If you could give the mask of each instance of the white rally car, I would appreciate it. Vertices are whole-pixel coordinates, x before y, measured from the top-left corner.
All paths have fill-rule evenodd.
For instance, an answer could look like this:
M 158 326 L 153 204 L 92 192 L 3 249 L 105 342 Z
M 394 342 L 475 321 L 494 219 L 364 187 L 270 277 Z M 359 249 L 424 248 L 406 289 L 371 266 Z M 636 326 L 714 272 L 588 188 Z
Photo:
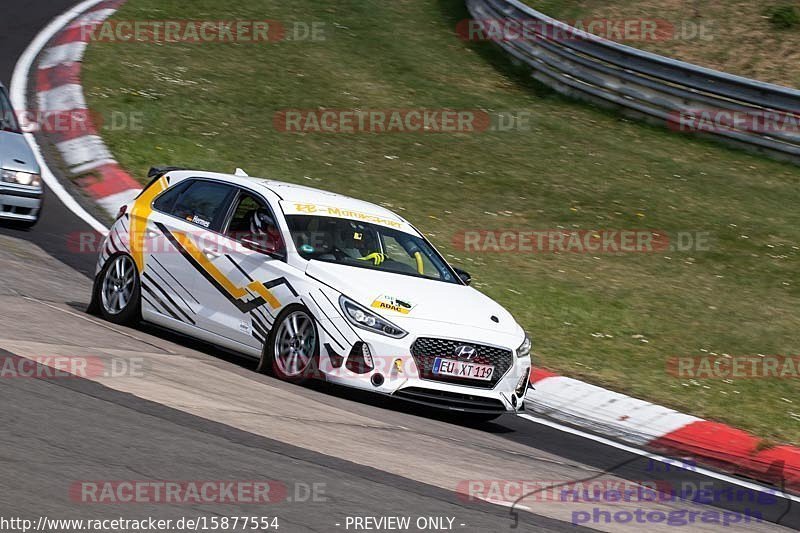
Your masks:
M 313 377 L 446 409 L 468 412 L 483 420 L 521 409 L 531 367 L 529 338 L 505 308 L 469 286 L 469 274 L 452 267 L 409 222 L 385 208 L 329 192 L 276 181 L 251 178 L 239 170 L 233 175 L 169 168 L 150 171 L 151 182 L 135 200 L 123 207 L 101 247 L 90 308 L 112 322 L 131 323 L 141 319 L 258 359 L 258 369 L 285 380 L 301 381 Z

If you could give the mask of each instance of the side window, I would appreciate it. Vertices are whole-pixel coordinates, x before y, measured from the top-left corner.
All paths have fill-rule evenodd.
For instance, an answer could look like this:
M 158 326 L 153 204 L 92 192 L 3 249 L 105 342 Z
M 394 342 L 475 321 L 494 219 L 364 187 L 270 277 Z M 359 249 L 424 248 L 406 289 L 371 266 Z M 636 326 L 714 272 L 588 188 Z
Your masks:
M 227 205 L 226 200 L 234 188 L 224 184 L 206 181 L 194 181 L 180 197 L 172 210 L 173 215 L 204 228 L 210 228 L 223 209 Z
M 176 201 L 181 194 L 188 186 L 190 182 L 184 181 L 162 193 L 154 202 L 153 207 L 154 209 L 163 213 L 170 214 L 171 213 Z
M 241 243 L 245 247 L 266 254 L 285 257 L 285 246 L 276 221 L 269 207 L 260 199 L 249 193 L 241 191 L 237 200 L 226 231 L 226 236 Z

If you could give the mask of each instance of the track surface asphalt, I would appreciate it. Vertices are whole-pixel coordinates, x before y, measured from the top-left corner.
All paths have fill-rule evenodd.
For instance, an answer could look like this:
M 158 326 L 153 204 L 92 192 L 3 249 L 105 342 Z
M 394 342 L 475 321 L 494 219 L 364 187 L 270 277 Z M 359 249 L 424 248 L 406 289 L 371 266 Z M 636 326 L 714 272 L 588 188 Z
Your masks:
M 91 230 L 48 192 L 42 221 L 30 231 L 0 226 L 0 361 L 60 355 L 94 358 L 104 368 L 137 368 L 119 377 L 0 379 L 0 430 L 1 451 L 0 518 L 61 519 L 226 516 L 277 516 L 282 531 L 346 531 L 346 517 L 409 516 L 413 532 L 418 517 L 451 517 L 454 531 L 500 531 L 513 528 L 515 513 L 520 531 L 562 531 L 583 529 L 570 523 L 574 512 L 645 510 L 672 513 L 686 511 L 750 510 L 793 529 L 800 529 L 800 510 L 784 501 L 754 502 L 720 497 L 713 507 L 684 502 L 566 503 L 535 495 L 520 499 L 517 513 L 499 505 L 463 500 L 454 491 L 467 480 L 525 480 L 547 484 L 589 479 L 604 482 L 657 480 L 675 487 L 722 491 L 736 487 L 689 470 L 668 468 L 637 456 L 513 416 L 475 428 L 401 403 L 320 384 L 303 387 L 286 384 L 253 372 L 253 363 L 196 342 L 145 326 L 135 329 L 117 327 L 85 314 L 95 256 L 69 252 L 67 234 Z M 88 504 L 70 497 L 70 487 L 85 480 L 275 480 L 288 486 L 289 501 L 259 506 L 248 504 Z M 0 77 L 7 86 L 16 59 L 43 26 L 74 3 L 70 0 L 7 0 L 0 24 Z M 745 525 L 691 524 L 689 531 L 789 531 L 782 526 L 755 522 Z M 608 522 L 585 524 L 602 531 L 675 531 L 676 525 Z M 314 485 L 316 497 L 305 497 Z

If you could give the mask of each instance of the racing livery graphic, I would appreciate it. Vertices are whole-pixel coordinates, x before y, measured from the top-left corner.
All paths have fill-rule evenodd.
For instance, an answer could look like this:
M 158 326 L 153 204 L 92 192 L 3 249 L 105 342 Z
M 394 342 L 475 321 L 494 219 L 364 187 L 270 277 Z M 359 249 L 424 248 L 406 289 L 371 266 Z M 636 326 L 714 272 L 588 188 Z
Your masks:
M 122 208 L 105 240 L 98 260 L 91 308 L 113 322 L 128 323 L 142 319 L 259 360 L 259 369 L 291 382 L 317 378 L 437 407 L 466 412 L 485 419 L 522 409 L 530 368 L 530 339 L 509 313 L 498 304 L 469 286 L 470 275 L 451 266 L 411 224 L 391 211 L 369 203 L 312 188 L 250 177 L 179 169 L 151 169 L 151 182 L 134 201 Z

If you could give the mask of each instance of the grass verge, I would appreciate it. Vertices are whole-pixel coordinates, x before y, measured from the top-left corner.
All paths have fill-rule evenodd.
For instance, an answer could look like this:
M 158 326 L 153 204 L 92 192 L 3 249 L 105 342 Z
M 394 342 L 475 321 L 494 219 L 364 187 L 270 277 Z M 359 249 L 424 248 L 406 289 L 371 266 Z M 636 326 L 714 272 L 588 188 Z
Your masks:
M 676 379 L 665 371 L 669 356 L 714 354 L 799 354 L 800 252 L 800 171 L 791 167 L 636 123 L 560 98 L 534 83 L 490 44 L 464 43 L 456 37 L 455 27 L 467 15 L 462 0 L 406 0 L 399 2 L 352 0 L 252 0 L 245 5 L 213 0 L 187 2 L 129 0 L 116 19 L 269 19 L 323 23 L 325 41 L 251 44 L 92 43 L 83 72 L 89 106 L 107 116 L 113 112 L 142 114 L 144 131 L 108 130 L 103 135 L 121 164 L 139 177 L 153 164 L 174 164 L 230 172 L 237 166 L 259 175 L 328 189 L 386 205 L 415 222 L 454 263 L 472 272 L 477 287 L 504 304 L 535 337 L 535 363 L 568 375 L 701 416 L 724 421 L 772 439 L 800 443 L 800 398 L 797 380 L 692 381 Z M 452 244 L 454 234 L 473 228 L 584 229 L 650 228 L 666 231 L 707 231 L 713 236 L 710 252 L 618 255 L 464 253 Z M 319 107 L 373 109 L 439 108 L 526 112 L 533 118 L 527 130 L 468 134 L 290 134 L 276 131 L 272 121 L 277 110 Z

